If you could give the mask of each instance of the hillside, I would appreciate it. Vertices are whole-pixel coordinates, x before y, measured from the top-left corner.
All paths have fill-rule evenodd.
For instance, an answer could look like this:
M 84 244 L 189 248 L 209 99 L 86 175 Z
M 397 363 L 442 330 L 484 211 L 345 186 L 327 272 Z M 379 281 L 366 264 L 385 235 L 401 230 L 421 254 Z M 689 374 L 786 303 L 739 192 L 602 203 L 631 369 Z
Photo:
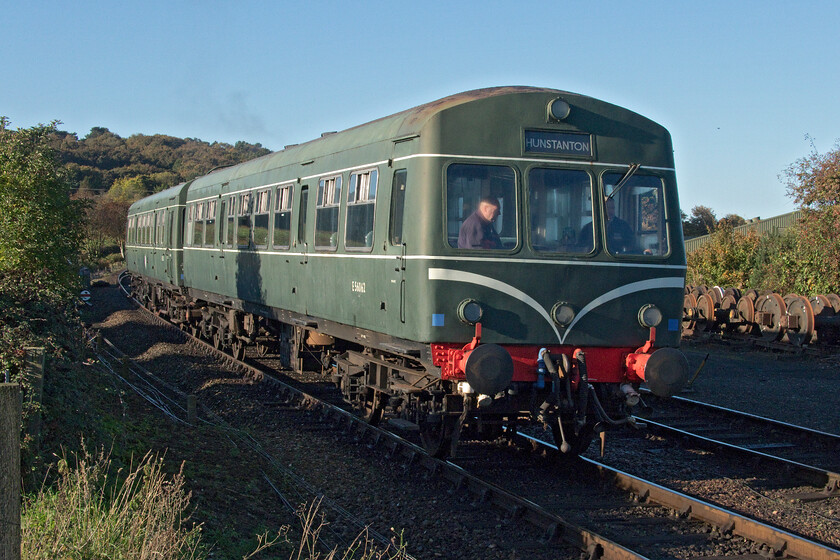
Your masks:
M 51 144 L 69 175 L 70 180 L 82 194 L 101 194 L 107 191 L 117 179 L 140 177 L 147 192 L 155 192 L 206 173 L 216 167 L 237 164 L 271 152 L 260 144 L 251 144 L 240 141 L 233 145 L 219 142 L 210 143 L 194 138 L 179 138 L 160 134 L 150 135 L 137 134 L 124 138 L 102 127 L 94 127 L 86 137 L 79 139 L 77 134 L 58 130 L 52 135 Z

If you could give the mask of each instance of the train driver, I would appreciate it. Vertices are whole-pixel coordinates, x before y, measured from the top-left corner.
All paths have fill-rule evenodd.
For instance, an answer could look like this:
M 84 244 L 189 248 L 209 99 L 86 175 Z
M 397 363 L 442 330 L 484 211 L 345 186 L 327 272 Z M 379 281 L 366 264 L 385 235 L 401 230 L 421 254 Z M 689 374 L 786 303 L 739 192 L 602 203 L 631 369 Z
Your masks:
M 458 242 L 458 248 L 465 249 L 503 249 L 501 240 L 495 228 L 495 222 L 500 214 L 500 204 L 498 199 L 494 197 L 486 197 L 481 199 L 477 210 L 463 221 L 460 227 Z
M 615 201 L 608 196 L 604 197 L 607 220 L 607 248 L 609 252 L 614 254 L 625 253 L 632 253 L 635 249 L 635 235 L 633 230 L 629 224 L 624 220 L 616 215 L 615 205 Z M 579 237 L 578 244 L 591 250 L 593 246 L 592 239 L 592 224 L 590 223 L 583 228 Z

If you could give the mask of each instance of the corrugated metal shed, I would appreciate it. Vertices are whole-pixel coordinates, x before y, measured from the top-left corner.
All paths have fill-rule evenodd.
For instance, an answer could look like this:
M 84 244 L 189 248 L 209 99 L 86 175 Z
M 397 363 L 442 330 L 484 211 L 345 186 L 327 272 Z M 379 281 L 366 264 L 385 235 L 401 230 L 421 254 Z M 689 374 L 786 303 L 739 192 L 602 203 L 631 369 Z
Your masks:
M 749 221 L 749 223 L 733 228 L 737 231 L 744 233 L 748 231 L 755 231 L 762 235 L 770 233 L 781 233 L 796 223 L 801 217 L 801 211 L 796 211 L 763 220 L 758 219 Z M 687 254 L 699 248 L 709 241 L 711 235 L 705 235 L 685 240 L 685 250 Z

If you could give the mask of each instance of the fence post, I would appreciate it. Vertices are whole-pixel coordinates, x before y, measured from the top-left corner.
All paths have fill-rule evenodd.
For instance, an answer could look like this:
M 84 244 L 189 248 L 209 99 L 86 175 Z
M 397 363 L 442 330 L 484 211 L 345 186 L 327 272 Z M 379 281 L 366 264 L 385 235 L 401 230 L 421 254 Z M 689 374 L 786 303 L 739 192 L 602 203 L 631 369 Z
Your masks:
M 0 383 L 0 560 L 21 560 L 20 512 L 20 438 L 22 405 L 19 385 Z
M 26 356 L 26 377 L 31 388 L 31 392 L 27 396 L 27 402 L 36 404 L 28 418 L 26 429 L 27 433 L 31 436 L 34 445 L 34 449 L 38 449 L 40 442 L 42 418 L 41 411 L 41 405 L 43 398 L 43 391 L 45 367 L 45 348 L 41 347 L 28 347 L 24 349 Z

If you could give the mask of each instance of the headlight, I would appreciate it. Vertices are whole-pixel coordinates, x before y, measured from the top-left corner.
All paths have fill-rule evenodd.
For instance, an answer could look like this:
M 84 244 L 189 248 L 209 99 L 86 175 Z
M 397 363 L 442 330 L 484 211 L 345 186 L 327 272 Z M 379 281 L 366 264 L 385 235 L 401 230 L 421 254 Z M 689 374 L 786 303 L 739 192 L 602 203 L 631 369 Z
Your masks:
M 551 117 L 556 120 L 561 121 L 568 117 L 570 112 L 570 108 L 569 104 L 565 101 L 561 99 L 556 99 L 550 103 L 549 108 L 549 112 Z
M 551 317 L 559 326 L 564 327 L 568 326 L 573 320 L 575 316 L 575 310 L 570 304 L 563 302 L 558 302 L 553 307 L 551 311 Z
M 661 321 L 663 317 L 661 312 L 654 304 L 647 304 L 640 309 L 638 315 L 638 321 L 643 327 L 650 328 L 656 327 Z
M 483 309 L 479 303 L 472 299 L 467 299 L 460 303 L 457 310 L 457 315 L 462 322 L 473 324 L 477 323 L 483 318 Z

